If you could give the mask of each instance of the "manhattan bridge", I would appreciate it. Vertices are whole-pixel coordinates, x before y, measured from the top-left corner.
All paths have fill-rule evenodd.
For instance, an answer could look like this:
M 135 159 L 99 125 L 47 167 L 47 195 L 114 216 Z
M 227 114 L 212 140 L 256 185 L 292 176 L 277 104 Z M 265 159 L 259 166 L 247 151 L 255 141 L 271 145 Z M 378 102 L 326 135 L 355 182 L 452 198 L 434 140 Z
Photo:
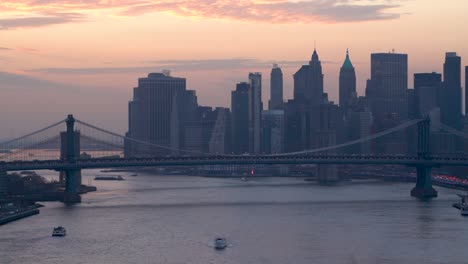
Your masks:
M 60 172 L 65 181 L 64 202 L 81 202 L 77 187 L 81 182 L 81 170 L 86 169 L 128 167 L 151 167 L 222 165 L 242 165 L 317 164 L 396 165 L 402 165 L 415 168 L 417 177 L 416 186 L 411 190 L 411 195 L 422 199 L 436 197 L 437 193 L 432 186 L 432 168 L 438 168 L 444 166 L 468 166 L 468 156 L 463 153 L 436 155 L 431 153 L 430 146 L 431 123 L 428 118 L 408 121 L 385 131 L 363 138 L 340 144 L 314 149 L 288 153 L 264 155 L 241 155 L 213 154 L 172 148 L 123 136 L 74 118 L 71 114 L 67 118 L 51 125 L 23 136 L 0 144 L 0 173 L 27 170 L 54 170 Z M 414 129 L 417 133 L 417 151 L 414 155 L 397 153 L 385 154 L 335 154 L 341 150 L 354 145 L 369 143 L 394 133 L 399 133 L 409 129 Z M 461 139 L 468 139 L 468 134 L 459 131 L 442 124 L 437 124 L 438 128 Z M 136 155 L 124 155 L 125 147 L 130 144 L 139 146 L 140 153 Z M 154 154 L 163 151 L 173 154 L 167 155 L 160 155 Z

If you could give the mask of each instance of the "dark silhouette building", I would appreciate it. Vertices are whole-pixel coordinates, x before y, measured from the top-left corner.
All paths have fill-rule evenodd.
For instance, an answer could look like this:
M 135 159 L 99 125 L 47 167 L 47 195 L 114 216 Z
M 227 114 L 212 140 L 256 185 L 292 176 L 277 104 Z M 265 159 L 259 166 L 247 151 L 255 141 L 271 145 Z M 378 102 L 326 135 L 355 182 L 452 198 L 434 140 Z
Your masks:
M 232 151 L 237 154 L 249 153 L 249 97 L 250 83 L 243 82 L 236 85 L 236 90 L 231 92 L 232 129 Z
M 261 117 L 263 109 L 262 98 L 262 92 L 261 94 L 262 86 L 262 77 L 261 73 L 257 72 L 255 73 L 249 73 L 249 84 L 250 82 L 249 96 L 249 152 L 253 154 L 260 154 L 261 150 Z
M 391 128 L 399 124 L 408 117 L 408 102 L 407 98 L 408 92 L 408 54 L 384 53 L 371 54 L 371 79 L 367 81 L 366 95 L 373 118 L 373 132 L 380 132 Z M 394 133 L 376 141 L 374 147 L 374 151 L 378 153 L 405 153 L 407 149 L 405 144 L 406 138 L 405 133 Z
M 282 109 L 283 105 L 283 76 L 280 66 L 279 68 L 277 64 L 274 64 L 272 70 L 271 69 L 270 88 L 270 94 L 269 109 L 271 110 L 278 109 Z
M 262 112 L 262 153 L 269 154 L 276 154 L 284 152 L 284 110 L 267 110 Z
M 345 114 L 346 114 L 349 106 L 349 102 L 352 98 L 352 95 L 356 93 L 356 77 L 355 70 L 353 66 L 349 57 L 349 53 L 347 49 L 345 60 L 340 70 L 339 83 L 339 104 Z
M 321 64 L 317 53 L 315 49 L 312 56 L 311 60 L 308 65 L 303 65 L 294 75 L 294 100 L 300 101 L 303 100 L 310 102 L 313 105 L 320 105 L 322 101 L 322 95 L 324 90 L 323 85 L 323 76 Z
M 414 82 L 415 98 L 414 105 L 417 111 L 417 117 L 423 117 L 429 114 L 430 111 L 439 108 L 438 97 L 438 93 L 442 87 L 442 78 L 441 74 L 433 72 L 434 73 L 418 73 L 414 74 Z
M 177 152 L 184 147 L 183 142 L 184 135 L 183 126 L 190 118 L 197 106 L 195 92 L 186 90 L 186 82 L 185 78 L 172 77 L 167 73 L 151 73 L 145 78 L 139 78 L 138 83 L 138 87 L 134 88 L 133 99 L 129 104 L 129 128 L 127 136 L 134 139 L 163 146 L 160 148 L 152 148 L 134 143 L 126 142 L 126 155 L 134 156 L 137 155 L 160 155 Z
M 446 54 L 444 66 L 444 73 L 443 87 L 441 90 L 440 94 L 441 122 L 447 125 L 457 129 L 461 129 L 462 123 L 462 104 L 461 81 L 461 57 L 457 56 L 456 52 L 447 52 Z

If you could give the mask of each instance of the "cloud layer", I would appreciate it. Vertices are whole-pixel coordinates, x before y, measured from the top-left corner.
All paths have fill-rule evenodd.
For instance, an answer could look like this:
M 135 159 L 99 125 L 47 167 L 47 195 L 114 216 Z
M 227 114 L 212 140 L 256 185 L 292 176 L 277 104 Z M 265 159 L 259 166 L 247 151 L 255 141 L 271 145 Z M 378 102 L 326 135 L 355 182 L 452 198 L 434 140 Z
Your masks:
M 310 23 L 319 21 L 324 22 L 351 22 L 381 20 L 398 18 L 400 14 L 397 10 L 400 0 L 300 0 L 296 1 L 286 0 L 149 0 L 116 0 L 112 1 L 84 0 L 6 0 L 0 2 L 0 12 L 18 12 L 34 15 L 25 17 L 0 19 L 0 29 L 40 26 L 79 21 L 83 19 L 79 14 L 91 10 L 106 10 L 113 14 L 129 16 L 137 16 L 149 13 L 162 12 L 185 17 L 197 17 L 217 19 L 225 19 L 241 21 L 258 21 L 270 23 Z

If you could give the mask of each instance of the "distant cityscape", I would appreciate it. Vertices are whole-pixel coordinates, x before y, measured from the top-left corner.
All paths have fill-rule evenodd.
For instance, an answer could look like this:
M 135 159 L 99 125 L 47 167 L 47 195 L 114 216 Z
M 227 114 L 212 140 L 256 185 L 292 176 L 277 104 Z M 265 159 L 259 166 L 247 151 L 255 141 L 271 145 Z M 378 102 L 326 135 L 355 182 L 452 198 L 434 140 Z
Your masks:
M 461 59 L 455 52 L 446 52 L 443 74 L 434 72 L 414 74 L 413 90 L 408 84 L 408 55 L 393 53 L 371 53 L 371 71 L 363 97 L 356 94 L 356 75 L 350 54 L 347 50 L 339 75 L 339 104 L 329 100 L 328 95 L 324 90 L 324 76 L 318 52 L 314 49 L 309 63 L 300 67 L 294 75 L 294 97 L 286 102 L 283 96 L 283 74 L 280 65 L 274 64 L 270 74 L 270 99 L 268 103 L 262 102 L 262 72 L 246 73 L 247 81 L 240 81 L 231 91 L 231 108 L 203 106 L 198 105 L 196 91 L 187 90 L 185 78 L 171 76 L 169 71 L 154 73 L 138 80 L 138 86 L 133 89 L 133 99 L 129 102 L 128 137 L 165 146 L 167 150 L 151 150 L 134 143 L 126 143 L 125 156 L 132 156 L 155 151 L 154 155 L 168 155 L 179 151 L 215 154 L 274 154 L 312 149 L 334 145 L 354 140 L 387 130 L 409 120 L 429 117 L 431 121 L 431 151 L 435 154 L 451 154 L 464 152 L 468 145 L 460 139 L 440 129 L 437 125 L 442 123 L 454 129 L 468 131 L 468 123 L 462 110 Z M 394 133 L 374 142 L 354 145 L 338 151 L 349 153 L 416 153 L 416 130 Z M 468 78 L 468 65 L 464 72 Z M 468 106 L 464 112 L 468 115 Z

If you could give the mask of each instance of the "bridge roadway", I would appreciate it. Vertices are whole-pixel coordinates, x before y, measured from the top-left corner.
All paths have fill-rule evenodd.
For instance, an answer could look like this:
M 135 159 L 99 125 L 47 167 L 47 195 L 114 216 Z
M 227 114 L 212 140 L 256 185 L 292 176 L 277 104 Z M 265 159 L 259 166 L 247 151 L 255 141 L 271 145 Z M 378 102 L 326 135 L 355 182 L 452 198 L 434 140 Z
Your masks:
M 283 156 L 259 155 L 261 156 L 232 156 L 177 156 L 144 158 L 114 158 L 104 159 L 100 158 L 86 159 L 79 159 L 72 162 L 64 160 L 47 160 L 0 162 L 0 171 L 37 170 L 59 170 L 57 171 L 100 168 L 131 167 L 159 166 L 161 167 L 178 166 L 219 165 L 248 165 L 307 164 L 355 164 L 378 165 L 399 165 L 432 167 L 449 166 L 468 166 L 468 157 L 463 156 L 457 157 L 453 157 L 431 156 L 422 158 L 416 156 L 394 155 L 305 155 Z

